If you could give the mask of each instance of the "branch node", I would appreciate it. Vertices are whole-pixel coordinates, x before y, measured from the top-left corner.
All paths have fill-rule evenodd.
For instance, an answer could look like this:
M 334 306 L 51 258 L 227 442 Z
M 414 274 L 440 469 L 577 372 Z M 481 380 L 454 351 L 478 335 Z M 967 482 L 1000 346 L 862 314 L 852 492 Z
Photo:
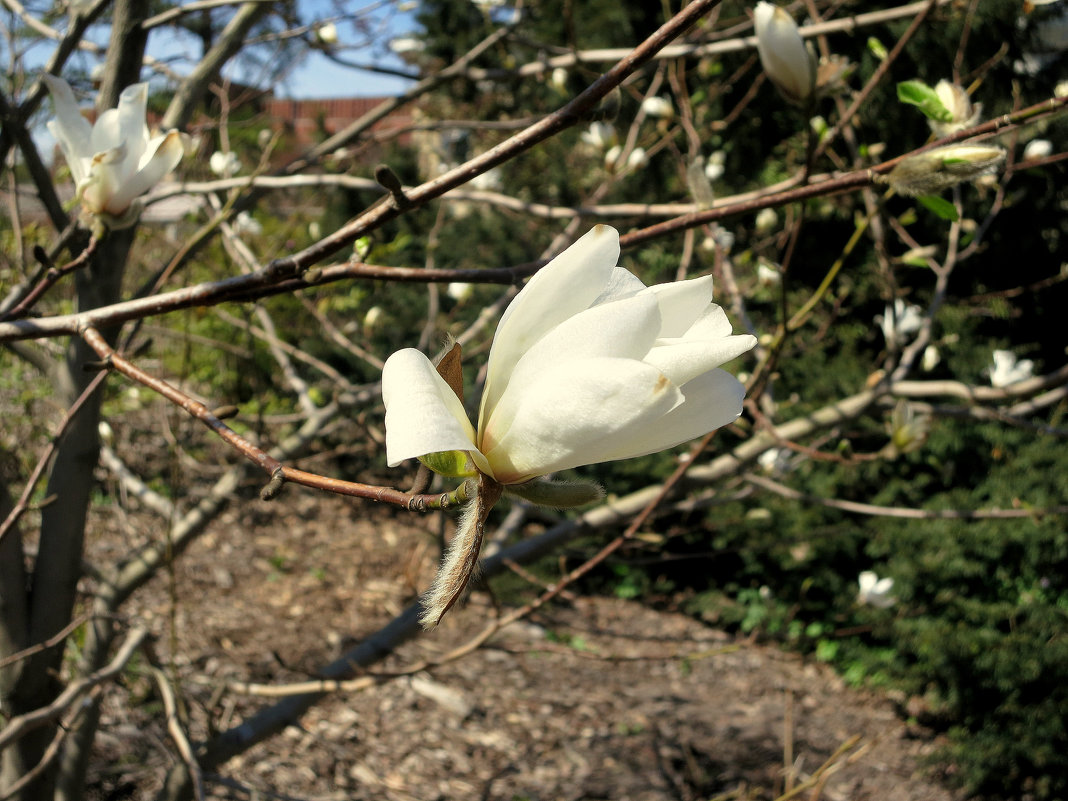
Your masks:
M 215 418 L 221 421 L 235 417 L 239 414 L 239 408 L 235 405 L 224 405 L 212 410 L 211 413 Z
M 86 361 L 83 365 L 83 370 L 86 372 L 98 372 L 111 370 L 113 366 L 110 355 L 99 360 Z

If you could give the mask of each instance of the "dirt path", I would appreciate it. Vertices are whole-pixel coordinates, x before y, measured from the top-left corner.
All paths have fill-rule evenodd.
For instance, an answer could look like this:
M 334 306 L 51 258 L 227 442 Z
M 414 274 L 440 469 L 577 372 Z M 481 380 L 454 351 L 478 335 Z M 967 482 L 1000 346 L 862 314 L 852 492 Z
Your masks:
M 784 786 L 784 753 L 791 753 L 798 783 L 807 779 L 845 745 L 823 782 L 798 798 L 912 801 L 950 801 L 952 794 L 920 773 L 930 742 L 911 738 L 886 701 L 850 690 L 827 668 L 764 646 L 741 643 L 680 615 L 655 612 L 628 601 L 593 598 L 545 609 L 534 619 L 508 628 L 483 648 L 455 663 L 324 701 L 286 731 L 227 763 L 208 783 L 211 798 L 283 797 L 305 799 L 473 799 L 555 801 L 562 799 L 773 799 Z M 283 506 L 246 505 L 225 517 L 183 560 L 171 583 L 160 580 L 137 599 L 135 614 L 154 620 L 165 660 L 174 634 L 174 663 L 188 707 L 191 739 L 234 725 L 264 701 L 218 691 L 224 679 L 281 683 L 302 680 L 358 638 L 388 621 L 431 576 L 434 552 L 420 520 L 356 507 L 339 500 L 307 496 Z M 131 708 L 125 691 L 110 694 L 92 782 L 97 797 L 151 798 L 172 759 L 172 749 L 153 702 Z M 390 669 L 439 655 L 476 633 L 493 612 L 484 595 L 480 595 L 434 633 L 405 644 L 381 669 Z

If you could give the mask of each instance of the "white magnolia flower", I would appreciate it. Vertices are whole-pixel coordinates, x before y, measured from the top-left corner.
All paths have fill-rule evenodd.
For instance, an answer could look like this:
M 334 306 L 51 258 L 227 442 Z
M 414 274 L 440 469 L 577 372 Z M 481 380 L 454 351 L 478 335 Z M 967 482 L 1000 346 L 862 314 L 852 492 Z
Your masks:
M 317 221 L 314 220 L 308 223 L 308 233 L 310 238 L 314 241 L 318 241 L 322 236 L 322 231 L 321 224 Z
M 757 270 L 757 277 L 760 284 L 766 286 L 775 286 L 781 283 L 782 278 L 781 274 L 778 270 L 762 260 L 758 263 Z
M 421 39 L 413 37 L 397 37 L 390 41 L 389 46 L 390 50 L 398 55 L 403 55 L 422 52 L 425 48 L 425 43 Z
M 771 3 L 762 1 L 757 4 L 754 14 L 755 28 L 759 56 L 765 73 L 786 99 L 794 104 L 803 105 L 812 97 L 816 84 L 816 62 L 806 47 L 796 24 L 787 12 Z
M 981 116 L 982 104 L 972 104 L 967 91 L 962 87 L 947 80 L 940 80 L 935 87 L 935 92 L 942 104 L 951 113 L 951 119 L 945 122 L 929 119 L 928 122 L 931 129 L 937 137 L 942 138 L 977 124 Z
M 652 96 L 644 99 L 641 105 L 641 109 L 647 116 L 655 118 L 671 119 L 674 115 L 674 109 L 671 101 L 665 98 L 657 96 Z
M 337 26 L 331 22 L 320 26 L 316 32 L 316 36 L 320 42 L 326 45 L 332 45 L 338 43 L 338 31 Z
M 762 453 L 757 459 L 758 464 L 766 473 L 773 474 L 778 474 L 786 471 L 790 465 L 790 453 L 789 449 L 781 448 L 770 448 Z
M 740 413 L 745 388 L 736 378 L 717 367 L 751 349 L 757 340 L 750 335 L 734 335 L 722 309 L 711 302 L 712 276 L 649 287 L 618 265 L 619 232 L 600 224 L 549 263 L 530 280 L 503 315 L 491 348 L 477 428 L 471 425 L 460 400 L 424 354 L 411 348 L 392 354 L 383 368 L 382 388 L 386 411 L 387 464 L 394 467 L 409 458 L 458 451 L 467 463 L 454 474 L 474 475 L 476 470 L 503 485 L 517 485 L 543 475 L 588 464 L 635 457 L 663 450 L 732 422 Z
M 46 73 L 43 78 L 52 96 L 57 119 L 48 122 L 48 128 L 60 145 L 76 185 L 77 195 L 85 212 L 96 216 L 112 229 L 133 225 L 141 209 L 136 199 L 156 184 L 177 165 L 183 154 L 182 136 L 175 131 L 151 138 L 145 123 L 148 88 L 146 83 L 133 84 L 122 91 L 117 108 L 103 111 L 93 126 L 82 115 L 69 85 L 61 79 Z
M 551 72 L 550 83 L 557 91 L 562 92 L 566 91 L 568 78 L 568 71 L 562 67 L 557 67 Z
M 240 211 L 236 217 L 233 224 L 234 231 L 240 235 L 257 236 L 261 235 L 263 232 L 262 224 L 255 219 L 248 211 Z
M 446 294 L 451 298 L 459 302 L 463 302 L 470 298 L 473 292 L 473 284 L 466 282 L 451 282 L 447 285 Z
M 994 350 L 993 355 L 993 365 L 988 368 L 991 384 L 994 388 L 1003 388 L 1033 377 L 1033 362 L 1029 360 L 1018 360 L 1015 354 L 1008 350 Z
M 1054 96 L 1058 98 L 1068 96 L 1068 80 L 1061 81 L 1056 84 L 1054 90 Z
M 606 169 L 611 170 L 615 169 L 622 153 L 622 146 L 617 144 L 612 146 L 605 152 L 604 161 Z
M 209 167 L 214 174 L 221 177 L 230 177 L 236 174 L 240 169 L 241 165 L 237 154 L 232 151 L 217 151 L 211 154 L 209 161 Z
M 1026 146 L 1023 153 L 1024 160 L 1044 158 L 1051 155 L 1053 151 L 1052 143 L 1048 140 L 1044 139 L 1032 139 Z
M 885 577 L 880 579 L 874 571 L 864 571 L 859 574 L 858 579 L 859 590 L 857 596 L 857 600 L 860 604 L 882 609 L 891 608 L 895 603 L 895 599 L 890 596 L 894 583 L 893 578 Z
M 485 191 L 492 191 L 500 189 L 502 185 L 500 170 L 496 167 L 491 169 L 472 178 L 470 182 L 470 186 L 475 189 Z
M 907 303 L 899 298 L 894 300 L 893 305 L 886 306 L 884 315 L 875 317 L 882 330 L 886 342 L 889 347 L 896 347 L 901 345 L 905 340 L 919 331 L 923 323 L 923 313 L 920 307 Z
M 757 215 L 754 224 L 757 232 L 762 233 L 766 233 L 770 231 L 778 225 L 778 215 L 774 208 L 763 208 Z
M 611 124 L 602 122 L 594 122 L 580 136 L 581 141 L 594 148 L 600 150 L 606 150 L 612 147 L 616 141 L 616 133 L 614 128 Z

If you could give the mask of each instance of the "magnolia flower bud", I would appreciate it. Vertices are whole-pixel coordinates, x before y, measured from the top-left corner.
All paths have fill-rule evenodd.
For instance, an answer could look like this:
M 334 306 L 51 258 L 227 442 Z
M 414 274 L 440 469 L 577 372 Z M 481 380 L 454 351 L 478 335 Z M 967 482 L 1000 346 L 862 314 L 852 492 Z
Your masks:
M 674 109 L 670 100 L 657 96 L 652 96 L 644 99 L 641 105 L 642 111 L 649 117 L 665 119 L 671 119 L 674 115 Z
M 999 147 L 983 145 L 952 145 L 931 150 L 906 158 L 886 176 L 876 176 L 877 182 L 889 184 L 896 192 L 911 196 L 935 194 L 967 180 L 972 180 L 993 172 L 1006 156 L 1005 150 Z
M 754 13 L 758 52 L 765 73 L 786 100 L 796 105 L 805 105 L 813 96 L 816 84 L 816 61 L 807 49 L 796 24 L 786 11 L 768 2 L 761 1 L 757 5 Z
M 930 128 L 937 137 L 941 138 L 977 124 L 981 116 L 982 104 L 972 104 L 968 94 L 962 87 L 945 80 L 940 80 L 935 87 L 935 92 L 939 100 L 949 114 L 950 120 L 942 121 L 932 118 L 928 120 Z
M 777 226 L 778 222 L 778 216 L 776 210 L 769 207 L 761 210 L 756 216 L 754 224 L 755 228 L 758 233 L 767 233 Z
M 1026 146 L 1023 153 L 1024 160 L 1028 160 L 1044 158 L 1050 156 L 1053 151 L 1052 143 L 1048 140 L 1044 139 L 1032 139 Z

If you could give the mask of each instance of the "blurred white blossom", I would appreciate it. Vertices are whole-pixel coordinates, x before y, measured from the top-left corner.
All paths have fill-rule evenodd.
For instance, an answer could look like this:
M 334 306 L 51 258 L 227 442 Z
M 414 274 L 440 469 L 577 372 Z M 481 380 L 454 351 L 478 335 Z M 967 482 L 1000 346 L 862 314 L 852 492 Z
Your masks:
M 627 160 L 627 168 L 632 170 L 642 168 L 648 165 L 649 162 L 647 154 L 644 148 L 636 147 L 631 152 Z
M 641 109 L 647 116 L 655 118 L 670 119 L 674 116 L 674 109 L 671 101 L 665 98 L 657 96 L 652 96 L 644 99 L 641 105 Z
M 1044 158 L 1051 155 L 1053 151 L 1052 143 L 1048 140 L 1044 139 L 1032 139 L 1026 146 L 1023 153 L 1024 160 Z
M 209 166 L 212 172 L 218 176 L 223 177 L 230 177 L 236 174 L 240 169 L 240 161 L 236 153 L 232 151 L 217 151 L 211 154 L 209 161 Z
M 389 47 L 391 51 L 398 55 L 403 55 L 423 52 L 425 48 L 425 44 L 423 40 L 415 37 L 406 37 L 393 38 L 389 43 Z
M 991 384 L 994 388 L 1003 388 L 1032 377 L 1034 365 L 1032 361 L 1027 359 L 1019 360 L 1013 352 L 1008 350 L 994 350 L 993 355 L 993 364 L 988 368 Z
M 258 222 L 247 210 L 239 212 L 234 221 L 233 226 L 234 231 L 240 235 L 255 236 L 260 236 L 263 232 L 262 223 Z
M 880 579 L 874 571 L 862 571 L 858 577 L 859 590 L 857 596 L 858 603 L 880 609 L 886 609 L 892 607 L 896 601 L 890 594 L 894 585 L 893 578 L 885 577 Z
M 183 137 L 175 131 L 151 138 L 146 125 L 148 83 L 133 84 L 122 91 L 117 108 L 103 111 L 92 126 L 82 114 L 69 85 L 64 80 L 45 73 L 42 77 L 52 96 L 56 117 L 46 125 L 63 152 L 76 186 L 76 195 L 86 213 L 94 216 L 110 228 L 121 228 L 134 224 L 140 211 L 139 197 L 157 183 L 178 164 L 184 152 Z
M 754 223 L 756 231 L 760 233 L 766 233 L 775 228 L 778 223 L 778 216 L 776 210 L 769 207 L 761 210 L 757 215 Z
M 316 32 L 316 36 L 320 42 L 326 45 L 332 45 L 338 43 L 338 30 L 336 26 L 332 21 L 319 27 Z
M 459 302 L 463 302 L 470 298 L 473 292 L 473 284 L 466 282 L 450 282 L 447 286 L 446 293 L 449 297 Z
M 887 305 L 883 315 L 877 315 L 875 319 L 881 328 L 888 347 L 899 347 L 905 340 L 919 331 L 923 323 L 923 313 L 920 307 L 907 303 L 899 298 L 894 300 L 893 305 Z
M 715 151 L 709 157 L 705 167 L 705 174 L 709 181 L 713 182 L 719 179 L 725 172 L 725 151 Z
M 781 273 L 775 268 L 762 260 L 758 263 L 757 270 L 757 277 L 760 284 L 766 286 L 774 286 L 781 283 Z
M 603 122 L 593 122 L 580 136 L 581 141 L 599 150 L 607 150 L 616 144 L 616 133 L 614 128 L 611 124 Z
M 939 350 L 935 345 L 931 344 L 925 348 L 922 358 L 921 366 L 924 372 L 931 372 L 940 362 L 941 358 Z

